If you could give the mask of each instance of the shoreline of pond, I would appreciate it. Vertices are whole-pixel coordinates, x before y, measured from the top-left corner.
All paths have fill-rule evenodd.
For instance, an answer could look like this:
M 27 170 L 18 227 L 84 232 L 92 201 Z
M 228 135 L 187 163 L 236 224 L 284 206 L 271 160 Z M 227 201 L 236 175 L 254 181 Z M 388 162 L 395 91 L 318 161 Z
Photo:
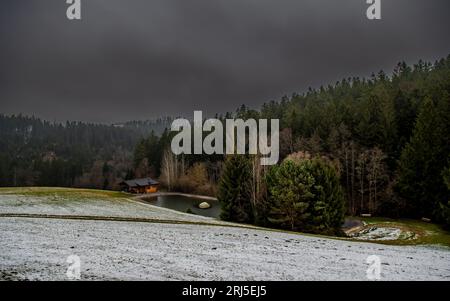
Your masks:
M 201 195 L 192 194 L 179 192 L 156 192 L 154 193 L 139 194 L 134 197 L 134 198 L 141 199 L 157 197 L 162 196 L 181 196 L 191 198 L 206 200 L 218 201 L 218 199 L 214 197 L 211 196 Z

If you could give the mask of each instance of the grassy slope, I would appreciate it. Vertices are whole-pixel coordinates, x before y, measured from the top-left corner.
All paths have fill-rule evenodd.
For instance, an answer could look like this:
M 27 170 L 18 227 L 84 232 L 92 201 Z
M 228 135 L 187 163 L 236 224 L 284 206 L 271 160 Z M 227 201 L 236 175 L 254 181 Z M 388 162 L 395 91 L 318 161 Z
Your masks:
M 15 187 L 11 188 L 7 187 L 8 188 L 0 188 L 0 194 L 5 195 L 22 195 L 26 196 L 47 197 L 58 197 L 78 199 L 95 198 L 99 199 L 116 198 L 129 198 L 130 194 L 115 191 L 111 191 L 88 189 L 67 188 L 49 187 Z
M 443 245 L 450 247 L 450 233 L 444 230 L 438 225 L 430 223 L 426 223 L 421 221 L 401 219 L 402 220 L 396 220 L 384 218 L 362 218 L 360 219 L 371 225 L 390 227 L 398 227 L 405 231 L 411 231 L 417 234 L 419 238 L 412 240 L 378 241 L 375 243 L 394 245 L 436 244 Z M 131 195 L 126 193 L 110 191 L 87 189 L 64 188 L 44 187 L 28 187 L 24 188 L 0 188 L 0 195 L 18 195 L 42 197 L 49 197 L 51 201 L 57 202 L 60 201 L 67 201 L 67 199 L 71 199 L 75 201 L 79 201 L 89 199 L 103 199 L 111 201 L 120 201 L 120 199 L 129 199 Z M 281 232 L 291 232 L 282 230 L 259 228 L 265 230 Z M 345 238 L 329 237 L 330 238 L 338 239 L 353 240 Z M 304 234 L 310 236 L 317 236 L 312 234 Z M 361 240 L 354 240 L 359 242 L 364 242 Z
M 427 223 L 419 220 L 401 219 L 396 220 L 387 218 L 372 217 L 374 218 L 362 218 L 360 219 L 370 225 L 384 227 L 394 227 L 402 229 L 404 231 L 411 231 L 415 233 L 419 238 L 412 240 L 400 240 L 384 241 L 380 241 L 380 243 L 394 245 L 404 245 L 427 244 L 435 244 L 444 245 L 450 247 L 450 233 L 446 231 L 440 226 L 436 224 L 431 223 Z

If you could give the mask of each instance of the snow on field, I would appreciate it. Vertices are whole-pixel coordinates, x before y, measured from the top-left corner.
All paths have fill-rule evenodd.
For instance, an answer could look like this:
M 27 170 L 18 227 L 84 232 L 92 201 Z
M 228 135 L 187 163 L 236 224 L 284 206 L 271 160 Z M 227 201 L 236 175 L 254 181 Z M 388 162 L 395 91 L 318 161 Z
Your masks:
M 151 280 L 366 280 L 366 256 L 379 255 L 382 262 L 382 280 L 450 280 L 450 252 L 445 248 L 412 246 L 402 247 L 343 241 L 278 232 L 213 226 L 158 224 L 131 222 L 89 221 L 20 218 L 0 218 L 0 275 L 3 279 L 64 280 L 68 265 L 65 261 L 70 254 L 78 255 L 81 260 L 81 279 L 128 280 L 146 279 Z
M 81 279 L 124 280 L 322 280 L 366 280 L 367 260 L 368 255 L 377 255 L 381 257 L 382 280 L 450 280 L 450 252 L 449 248 L 426 246 L 392 246 L 330 239 L 319 237 L 257 229 L 226 227 L 227 223 L 204 217 L 186 214 L 142 203 L 122 197 L 105 197 L 89 193 L 49 194 L 36 192 L 21 195 L 0 190 L 0 214 L 10 213 L 133 217 L 222 224 L 214 226 L 190 224 L 171 224 L 124 221 L 75 220 L 21 217 L 0 217 L 0 280 L 66 280 L 67 260 L 68 255 L 78 255 L 81 259 Z
M 128 198 L 110 198 L 94 196 L 85 196 L 81 195 L 76 197 L 75 193 L 67 195 L 53 194 L 42 196 L 10 194 L 1 194 L 0 190 L 0 213 L 42 214 L 63 215 L 103 216 L 158 219 L 197 222 L 217 223 L 224 224 L 226 223 L 212 218 L 189 214 L 154 206 Z
M 357 236 L 352 236 L 356 239 L 367 240 L 395 240 L 399 239 L 400 235 L 402 234 L 402 230 L 398 228 L 382 227 L 370 227 L 368 228 L 363 230 L 358 233 L 357 232 Z

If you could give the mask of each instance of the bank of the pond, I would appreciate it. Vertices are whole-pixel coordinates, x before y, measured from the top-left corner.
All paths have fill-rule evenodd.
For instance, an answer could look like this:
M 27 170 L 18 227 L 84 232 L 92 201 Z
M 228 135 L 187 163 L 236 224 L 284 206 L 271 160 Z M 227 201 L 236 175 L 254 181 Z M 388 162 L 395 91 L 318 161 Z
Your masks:
M 158 192 L 154 193 L 142 194 L 135 196 L 139 199 L 149 197 L 168 196 L 180 196 L 199 199 L 205 200 L 209 200 L 218 201 L 218 199 L 214 197 L 210 196 L 201 195 L 184 193 L 178 192 Z

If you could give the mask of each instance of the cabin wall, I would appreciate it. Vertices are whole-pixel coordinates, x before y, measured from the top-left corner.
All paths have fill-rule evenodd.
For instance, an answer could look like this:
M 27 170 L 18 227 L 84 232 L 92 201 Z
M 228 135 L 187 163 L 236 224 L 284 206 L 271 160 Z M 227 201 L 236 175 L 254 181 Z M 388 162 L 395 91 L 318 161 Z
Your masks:
M 158 191 L 158 186 L 156 185 L 152 186 L 138 187 L 131 187 L 129 188 L 129 192 L 137 194 L 152 193 L 154 193 Z
M 157 192 L 158 188 L 157 186 L 149 186 L 145 188 L 146 193 L 153 193 Z

